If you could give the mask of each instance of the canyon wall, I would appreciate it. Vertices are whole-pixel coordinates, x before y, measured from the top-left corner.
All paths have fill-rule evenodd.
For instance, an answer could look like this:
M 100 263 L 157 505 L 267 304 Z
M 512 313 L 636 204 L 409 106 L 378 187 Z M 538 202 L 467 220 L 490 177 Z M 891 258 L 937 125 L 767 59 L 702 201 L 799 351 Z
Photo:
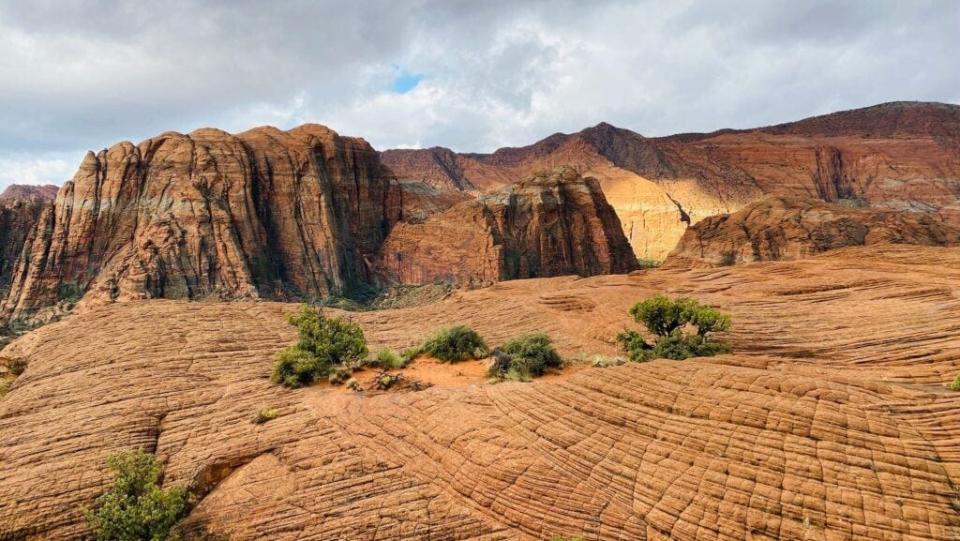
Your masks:
M 566 168 L 536 176 L 452 207 L 419 223 L 403 223 L 396 225 L 384 244 L 377 264 L 387 282 L 409 284 L 444 282 L 478 285 L 502 280 L 575 274 L 585 276 L 607 273 L 625 273 L 636 267 L 636 261 L 615 213 L 605 199 L 596 179 L 582 177 L 572 169 Z
M 90 291 L 89 296 L 102 299 L 236 297 L 316 297 L 340 293 L 371 280 L 370 262 L 393 223 L 401 216 L 401 195 L 373 149 L 362 139 L 343 137 L 320 125 L 307 125 L 285 132 L 272 128 L 260 128 L 236 135 L 207 128 L 187 135 L 169 132 L 135 145 L 125 141 L 97 154 L 88 153 L 73 179 L 60 190 L 54 207 L 42 216 L 13 268 L 9 294 L 0 308 L 4 317 L 19 317 L 56 302 L 67 293 Z
M 53 186 L 10 185 L 0 195 L 0 300 L 4 296 L 9 286 L 12 270 L 24 247 L 45 210 L 55 198 L 58 188 Z
M 407 178 L 429 178 L 434 185 L 444 185 L 440 177 L 446 170 L 455 172 L 446 183 L 491 189 L 543 169 L 567 165 L 599 180 L 607 198 L 618 214 L 625 233 L 639 259 L 661 260 L 673 249 L 687 227 L 711 215 L 734 212 L 756 200 L 772 195 L 837 202 L 907 211 L 933 212 L 960 224 L 960 106 L 917 102 L 895 102 L 764 128 L 650 138 L 604 123 L 573 134 L 555 134 L 530 146 L 500 149 L 490 154 L 452 154 L 445 149 L 383 153 L 386 165 L 401 168 Z M 449 167 L 422 167 L 438 154 Z

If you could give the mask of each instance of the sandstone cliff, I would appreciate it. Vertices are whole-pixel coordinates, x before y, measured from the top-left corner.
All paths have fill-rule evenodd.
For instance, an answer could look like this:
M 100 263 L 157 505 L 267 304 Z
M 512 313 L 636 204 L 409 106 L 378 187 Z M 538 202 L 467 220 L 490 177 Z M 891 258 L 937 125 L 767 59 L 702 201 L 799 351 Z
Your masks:
M 440 281 L 467 284 L 481 284 L 510 279 L 576 274 L 585 276 L 604 273 L 622 273 L 635 269 L 636 261 L 614 211 L 606 201 L 596 179 L 580 177 L 573 169 L 565 168 L 541 174 L 450 208 L 419 223 L 401 223 L 394 228 L 381 249 L 378 265 L 387 282 L 406 284 L 422 284 Z
M 62 291 L 90 291 L 89 296 L 102 299 L 285 296 L 310 297 L 342 292 L 371 279 L 370 263 L 392 223 L 400 217 L 401 195 L 371 147 L 361 139 L 342 137 L 322 126 L 308 125 L 285 132 L 272 128 L 260 128 L 235 135 L 207 128 L 185 135 L 169 132 L 135 145 L 125 141 L 97 154 L 88 153 L 73 179 L 60 190 L 54 208 L 43 214 L 13 270 L 9 293 L 0 310 L 3 316 L 20 317 L 55 302 Z
M 35 228 L 45 209 L 55 198 L 58 188 L 54 186 L 11 185 L 0 194 L 0 300 L 5 296 L 10 283 L 12 269 L 31 233 Z
M 898 243 L 935 246 L 960 245 L 960 226 L 951 224 L 929 213 L 895 211 L 884 209 L 860 209 L 825 203 L 816 199 L 793 199 L 773 197 L 755 202 L 734 213 L 707 218 L 688 229 L 667 261 L 685 261 L 722 265 L 753 261 L 797 259 L 832 249 L 881 243 Z
M 441 176 L 452 170 L 447 183 L 492 189 L 543 168 L 568 165 L 597 178 L 615 211 L 638 258 L 662 260 L 676 245 L 687 226 L 711 215 L 734 212 L 752 202 L 770 195 L 848 202 L 898 210 L 936 211 L 960 224 L 960 106 L 934 103 L 896 102 L 753 130 L 723 130 L 708 134 L 683 134 L 653 139 L 604 123 L 573 134 L 556 134 L 527 147 L 501 149 L 491 154 L 453 154 L 443 149 L 445 167 L 423 167 L 439 149 L 384 154 L 387 165 L 400 167 L 407 178 L 429 179 L 435 185 L 442 185 Z

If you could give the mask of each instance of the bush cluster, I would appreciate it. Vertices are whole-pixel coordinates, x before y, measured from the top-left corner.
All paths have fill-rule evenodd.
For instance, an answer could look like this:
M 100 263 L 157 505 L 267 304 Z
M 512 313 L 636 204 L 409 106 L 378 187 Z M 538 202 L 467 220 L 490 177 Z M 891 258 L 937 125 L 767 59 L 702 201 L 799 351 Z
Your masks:
M 289 387 L 297 387 L 308 385 L 331 375 L 336 367 L 350 363 L 357 363 L 363 360 L 368 352 L 363 332 L 360 326 L 338 317 L 327 318 L 320 310 L 304 306 L 298 314 L 289 316 L 290 323 L 298 328 L 299 336 L 297 343 L 277 353 L 271 380 Z
M 639 332 L 626 330 L 617 335 L 617 340 L 622 349 L 627 352 L 631 361 L 643 361 L 658 358 L 663 358 L 679 360 L 699 356 L 709 356 L 730 352 L 729 344 L 713 340 L 709 334 L 729 330 L 731 325 L 729 316 L 712 307 L 702 305 L 694 299 L 683 297 L 671 299 L 663 295 L 656 295 L 633 306 L 629 312 L 636 322 L 643 324 L 656 338 L 652 345 L 647 342 Z M 690 333 L 685 329 L 694 328 L 696 332 Z
M 416 352 L 427 354 L 439 360 L 447 362 L 455 362 L 473 359 L 481 359 L 487 356 L 488 348 L 482 337 L 474 330 L 464 325 L 458 325 L 451 327 L 438 329 Z
M 493 355 L 494 359 L 488 371 L 488 376 L 523 381 L 527 381 L 534 377 L 542 376 L 547 368 L 560 367 L 562 363 L 562 359 L 552 345 L 552 340 L 544 333 L 534 333 L 513 338 L 494 350 Z
M 161 490 L 159 483 L 161 470 L 153 455 L 140 451 L 115 453 L 108 458 L 108 466 L 114 473 L 113 484 L 108 491 L 96 499 L 94 509 L 86 511 L 88 524 L 98 541 L 165 541 L 186 509 L 186 493 L 180 486 Z

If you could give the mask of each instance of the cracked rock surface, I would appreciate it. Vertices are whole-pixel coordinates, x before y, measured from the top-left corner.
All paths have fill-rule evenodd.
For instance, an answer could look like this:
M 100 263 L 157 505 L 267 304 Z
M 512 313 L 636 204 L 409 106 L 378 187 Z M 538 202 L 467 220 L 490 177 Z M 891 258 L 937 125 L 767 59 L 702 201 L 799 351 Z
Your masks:
M 863 539 L 948 540 L 960 533 L 960 516 L 952 506 L 960 476 L 960 397 L 943 386 L 960 370 L 960 251 L 947 248 L 881 245 L 839 249 L 808 259 L 716 268 L 665 268 L 624 275 L 517 280 L 454 295 L 439 303 L 415 308 L 347 314 L 362 325 L 372 348 L 412 346 L 437 326 L 461 321 L 475 327 L 492 345 L 521 332 L 547 331 L 567 358 L 614 353 L 613 338 L 628 322 L 627 307 L 654 292 L 690 295 L 731 312 L 733 355 L 583 369 L 566 378 L 530 383 L 442 386 L 406 393 L 343 393 L 322 385 L 292 391 L 267 382 L 272 353 L 294 340 L 294 331 L 281 316 L 298 308 L 285 303 L 150 300 L 94 307 L 21 337 L 0 354 L 27 361 L 27 368 L 0 403 L 0 539 L 77 539 L 85 532 L 80 510 L 107 487 L 106 456 L 134 446 L 155 452 L 166 469 L 164 484 L 185 484 L 202 497 L 184 523 L 235 539 L 389 539 L 536 540 L 561 535 L 607 540 L 668 539 Z M 259 426 L 252 417 L 264 407 L 277 407 L 279 417 Z

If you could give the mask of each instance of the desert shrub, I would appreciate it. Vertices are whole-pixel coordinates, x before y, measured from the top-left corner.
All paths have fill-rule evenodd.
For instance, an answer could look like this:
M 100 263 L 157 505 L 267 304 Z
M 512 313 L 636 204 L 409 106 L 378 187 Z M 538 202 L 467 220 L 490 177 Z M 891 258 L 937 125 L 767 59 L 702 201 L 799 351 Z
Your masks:
M 951 390 L 956 391 L 960 391 L 960 375 L 958 375 L 949 386 Z
M 86 511 L 87 522 L 98 541 L 161 541 L 167 539 L 186 507 L 186 493 L 180 486 L 161 490 L 159 485 L 161 470 L 153 455 L 139 451 L 118 453 L 109 457 L 108 465 L 114 474 L 113 484 L 108 491 L 96 499 L 94 509 Z
M 263 424 L 278 417 L 279 413 L 277 409 L 272 407 L 268 407 L 260 410 L 254 419 L 254 424 Z
M 542 375 L 547 368 L 561 366 L 562 360 L 552 345 L 551 339 L 544 333 L 535 333 L 512 338 L 494 351 L 494 359 L 488 371 L 489 376 L 524 381 Z
M 329 383 L 333 385 L 340 385 L 352 378 L 352 369 L 342 365 L 338 365 L 330 369 L 328 376 Z
M 634 362 L 640 362 L 649 359 L 649 352 L 652 351 L 652 346 L 648 345 L 642 335 L 636 331 L 626 329 L 617 335 L 617 342 L 623 351 L 627 352 L 629 359 Z
M 61 283 L 57 289 L 57 300 L 60 302 L 71 303 L 75 303 L 83 297 L 83 291 L 81 287 L 74 283 Z
M 481 336 L 475 331 L 464 325 L 459 325 L 451 327 L 439 329 L 422 345 L 419 351 L 442 361 L 454 362 L 472 359 L 479 359 L 485 357 L 488 352 L 487 346 Z
M 391 349 L 384 348 L 379 351 L 374 359 L 371 359 L 367 364 L 384 369 L 399 369 L 405 367 L 408 361 Z
M 363 388 L 359 381 L 355 378 L 351 377 L 345 384 L 347 388 L 355 392 L 362 392 Z
M 729 352 L 730 348 L 728 344 L 711 339 L 710 334 L 729 330 L 731 323 L 729 316 L 712 307 L 702 305 L 694 299 L 683 297 L 671 299 L 663 295 L 656 295 L 633 306 L 629 312 L 638 323 L 642 323 L 656 338 L 652 345 L 647 342 L 640 333 L 632 330 L 625 330 L 617 336 L 617 341 L 621 348 L 628 353 L 630 360 L 635 362 L 658 358 L 665 358 L 679 360 L 697 356 L 710 356 Z M 696 333 L 685 332 L 688 327 L 693 327 Z
M 271 379 L 275 382 L 291 387 L 298 387 L 310 384 L 329 375 L 336 366 L 348 363 L 356 363 L 362 361 L 368 353 L 362 329 L 358 325 L 338 317 L 326 318 L 320 310 L 307 307 L 303 307 L 299 313 L 288 318 L 291 324 L 298 328 L 299 336 L 297 343 L 275 354 L 275 363 Z

